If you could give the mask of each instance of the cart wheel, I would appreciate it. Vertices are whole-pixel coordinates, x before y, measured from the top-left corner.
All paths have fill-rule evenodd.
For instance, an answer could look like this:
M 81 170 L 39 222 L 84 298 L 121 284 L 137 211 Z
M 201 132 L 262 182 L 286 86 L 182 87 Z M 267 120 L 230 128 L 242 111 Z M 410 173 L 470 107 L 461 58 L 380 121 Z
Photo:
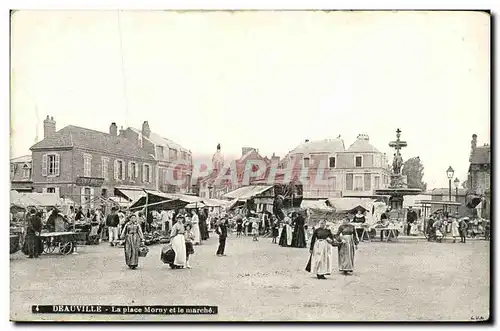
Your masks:
M 64 255 L 67 255 L 73 252 L 73 250 L 74 246 L 72 242 L 66 242 L 64 243 L 60 243 L 59 246 L 59 252 Z
M 45 240 L 43 244 L 43 252 L 47 254 L 50 254 L 54 252 L 56 247 L 56 246 L 52 244 L 49 240 Z

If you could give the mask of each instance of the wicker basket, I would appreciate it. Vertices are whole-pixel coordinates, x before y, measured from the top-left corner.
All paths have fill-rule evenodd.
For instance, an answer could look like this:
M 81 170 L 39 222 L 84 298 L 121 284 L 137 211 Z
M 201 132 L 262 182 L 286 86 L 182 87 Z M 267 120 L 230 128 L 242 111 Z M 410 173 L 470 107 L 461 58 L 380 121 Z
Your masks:
M 141 246 L 140 248 L 139 246 L 138 256 L 141 257 L 146 257 L 149 251 L 149 248 L 145 246 Z

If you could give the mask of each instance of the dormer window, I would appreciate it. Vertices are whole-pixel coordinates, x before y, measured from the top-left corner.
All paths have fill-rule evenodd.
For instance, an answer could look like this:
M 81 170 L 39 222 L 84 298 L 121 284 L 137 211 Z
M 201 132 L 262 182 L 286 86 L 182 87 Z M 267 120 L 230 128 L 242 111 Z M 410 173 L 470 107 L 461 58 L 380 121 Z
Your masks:
M 329 168 L 336 168 L 336 157 L 329 157 Z
M 308 168 L 310 165 L 310 158 L 308 157 L 304 157 L 303 160 L 303 166 L 304 168 Z
M 30 177 L 30 168 L 26 163 L 24 166 L 23 164 L 22 173 L 22 177 L 26 179 Z
M 363 165 L 363 157 L 361 156 L 355 156 L 355 167 L 357 168 L 361 168 Z

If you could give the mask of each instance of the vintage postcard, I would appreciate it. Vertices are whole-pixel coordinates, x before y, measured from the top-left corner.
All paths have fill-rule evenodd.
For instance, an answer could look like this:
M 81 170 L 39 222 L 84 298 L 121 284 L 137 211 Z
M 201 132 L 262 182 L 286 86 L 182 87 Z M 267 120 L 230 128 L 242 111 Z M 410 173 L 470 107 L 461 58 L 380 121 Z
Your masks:
M 10 320 L 15 321 L 340 321 L 405 322 L 436 321 L 483 322 L 490 321 L 491 191 L 490 105 L 490 12 L 483 11 L 264 11 L 15 10 L 11 12 L 10 207 Z

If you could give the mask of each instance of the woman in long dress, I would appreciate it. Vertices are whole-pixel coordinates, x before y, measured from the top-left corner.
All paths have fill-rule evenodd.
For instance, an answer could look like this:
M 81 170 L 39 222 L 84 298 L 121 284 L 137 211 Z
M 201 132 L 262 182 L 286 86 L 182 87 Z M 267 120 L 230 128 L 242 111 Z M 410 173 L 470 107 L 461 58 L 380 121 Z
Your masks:
M 294 232 L 293 231 L 292 247 L 300 248 L 304 248 L 307 246 L 304 225 L 305 227 L 305 218 L 300 214 L 296 217 L 295 221 Z
M 337 239 L 340 243 L 338 247 L 338 260 L 339 270 L 345 274 L 352 273 L 354 269 L 354 262 L 355 252 L 359 243 L 359 240 L 356 231 L 355 227 L 349 223 L 349 219 L 346 218 L 343 224 L 339 227 L 336 235 Z
M 170 236 L 172 247 L 175 253 L 175 257 L 174 261 L 170 266 L 175 269 L 184 268 L 186 263 L 186 250 L 184 234 L 185 230 L 183 223 L 184 217 L 178 215 L 176 218 L 176 223 L 173 225 Z
M 453 239 L 453 243 L 456 243 L 456 238 L 459 237 L 460 237 L 459 226 L 458 219 L 456 218 L 454 218 L 451 225 L 451 230 Z
M 310 252 L 311 253 L 310 262 L 306 268 L 306 270 L 314 274 L 316 274 L 318 279 L 326 279 L 325 275 L 331 275 L 333 268 L 333 261 L 332 244 L 334 240 L 333 234 L 330 230 L 326 228 L 326 222 L 322 219 L 319 223 L 319 227 L 314 232 L 311 239 Z
M 200 245 L 201 243 L 201 235 L 199 223 L 199 218 L 196 210 L 194 208 L 192 211 L 191 223 L 190 221 L 192 228 L 192 233 L 194 236 L 193 244 L 196 245 Z
M 279 245 L 283 247 L 287 247 L 291 246 L 292 242 L 292 229 L 289 223 L 291 222 L 290 218 L 286 217 L 285 217 L 279 241 Z
M 39 240 L 40 240 L 39 236 L 42 229 L 42 223 L 40 215 L 36 211 L 35 209 L 31 209 L 30 214 L 27 218 L 27 226 L 24 245 L 26 246 L 25 252 L 29 258 L 38 258 L 41 253 L 41 247 Z
M 125 256 L 125 260 L 130 269 L 136 269 L 138 265 L 139 255 L 138 255 L 141 244 L 144 240 L 143 232 L 139 223 L 136 215 L 132 214 L 128 223 L 124 227 L 121 234 L 121 238 L 125 240 L 124 248 Z

